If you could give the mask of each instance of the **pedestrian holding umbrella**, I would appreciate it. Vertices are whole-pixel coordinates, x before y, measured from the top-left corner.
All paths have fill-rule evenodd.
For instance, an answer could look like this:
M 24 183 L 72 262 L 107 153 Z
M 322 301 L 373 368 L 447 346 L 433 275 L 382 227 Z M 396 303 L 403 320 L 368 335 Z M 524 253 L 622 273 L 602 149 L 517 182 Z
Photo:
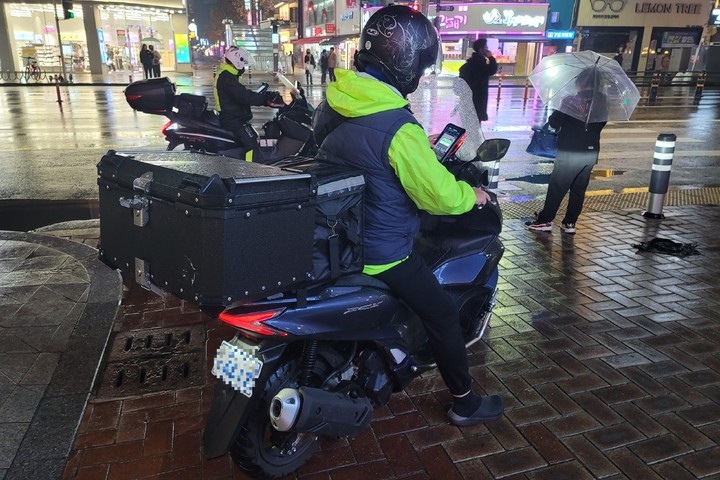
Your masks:
M 581 212 L 592 169 L 598 160 L 600 145 L 600 133 L 608 120 L 628 120 L 639 101 L 639 92 L 616 61 L 590 51 L 567 54 L 557 54 L 544 58 L 529 77 L 541 99 L 555 110 L 548 120 L 549 126 L 558 131 L 558 148 L 544 206 L 532 221 L 526 222 L 528 229 L 537 232 L 551 232 L 553 220 L 565 195 L 569 193 L 568 206 L 561 226 L 564 233 L 572 234 L 576 233 L 576 222 Z
M 583 51 L 549 56 L 543 58 L 538 66 L 534 69 L 529 78 L 540 98 L 548 106 L 586 123 L 613 121 L 628 121 L 640 99 L 639 91 L 617 61 L 591 51 Z M 575 101 L 564 101 L 568 98 L 576 98 L 576 78 L 587 71 L 592 77 L 594 96 L 588 106 Z M 606 106 L 598 102 L 604 97 L 607 101 Z

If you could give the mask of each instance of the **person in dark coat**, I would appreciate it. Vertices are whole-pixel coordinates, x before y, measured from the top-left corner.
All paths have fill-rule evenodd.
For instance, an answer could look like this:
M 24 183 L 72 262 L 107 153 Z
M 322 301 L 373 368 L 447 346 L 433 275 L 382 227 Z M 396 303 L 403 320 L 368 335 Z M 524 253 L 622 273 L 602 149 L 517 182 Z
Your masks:
M 459 75 L 470 87 L 473 93 L 473 102 L 478 118 L 480 122 L 488 120 L 487 107 L 488 99 L 489 77 L 497 73 L 497 64 L 495 59 L 487 48 L 487 41 L 484 37 L 476 40 L 473 44 L 474 53 L 460 69 Z
M 151 53 L 148 48 L 147 44 L 143 44 L 139 56 L 139 60 L 142 66 L 144 74 L 144 79 L 152 78 L 153 74 L 153 68 L 152 63 L 153 57 Z

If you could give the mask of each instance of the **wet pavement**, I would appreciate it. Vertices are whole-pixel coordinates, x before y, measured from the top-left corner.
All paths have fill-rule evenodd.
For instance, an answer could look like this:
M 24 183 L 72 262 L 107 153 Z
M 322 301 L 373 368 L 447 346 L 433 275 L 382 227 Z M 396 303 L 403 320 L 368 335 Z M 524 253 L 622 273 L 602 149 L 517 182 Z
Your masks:
M 601 175 L 594 180 L 575 236 L 526 232 L 522 221 L 542 204 L 542 197 L 511 179 L 501 182 L 505 246 L 498 303 L 486 337 L 470 349 L 472 373 L 480 390 L 504 396 L 507 411 L 502 419 L 485 427 L 457 428 L 448 423 L 444 414 L 451 401 L 437 372 L 427 372 L 376 413 L 370 428 L 357 438 L 326 441 L 318 454 L 292 478 L 327 479 L 634 478 L 720 478 L 720 307 L 717 264 L 720 253 L 720 190 L 717 179 L 718 146 L 708 135 L 717 125 L 717 113 L 688 106 L 688 119 L 663 118 L 607 127 L 601 164 L 614 162 L 626 173 L 669 121 L 685 127 L 678 145 L 695 154 L 675 155 L 684 167 L 674 171 L 661 222 L 641 216 L 648 201 L 647 192 L 617 183 L 606 189 Z M 227 456 L 211 460 L 202 459 L 201 433 L 216 381 L 209 374 L 210 357 L 230 330 L 173 295 L 155 296 L 97 261 L 98 220 L 87 220 L 52 225 L 30 233 L 0 232 L 0 479 L 245 479 Z M 141 136 L 137 125 L 165 118 L 124 113 L 124 101 L 114 93 L 86 90 L 64 129 L 13 126 L 15 137 L 3 125 L 0 135 L 12 142 L 0 151 L 3 173 L 1 198 L 9 198 L 5 173 L 26 177 L 51 155 L 59 134 L 74 138 L 75 146 L 46 175 L 16 190 L 18 199 L 96 198 L 94 165 L 106 145 L 102 135 L 117 135 L 107 142 L 147 141 L 149 147 L 160 141 L 155 130 Z M 682 258 L 638 251 L 632 245 L 658 237 L 696 245 L 701 255 Z M 495 117 L 486 130 L 521 139 L 530 125 L 516 102 L 509 102 L 508 120 Z M 139 123 L 98 124 L 85 103 L 95 97 L 109 112 L 123 111 L 119 118 L 139 118 Z M 553 166 L 535 161 L 534 174 L 527 173 L 519 146 L 512 153 L 506 165 L 534 177 Z M 53 186 L 68 167 L 77 197 Z M 443 107 L 451 99 L 443 93 L 418 105 Z M 47 141 L 36 150 L 27 141 L 40 138 Z M 429 115 L 429 122 L 445 122 L 447 117 Z M 12 163 L 18 155 L 29 164 Z M 692 120 L 702 113 L 704 124 Z
M 79 200 L 96 198 L 95 166 L 100 157 L 110 149 L 121 151 L 162 150 L 167 146 L 160 130 L 167 122 L 167 117 L 134 112 L 125 101 L 122 82 L 111 86 L 76 85 L 61 87 L 62 109 L 57 105 L 55 87 L 0 86 L 0 109 L 11 114 L 0 122 L 0 165 L 4 166 L 0 180 L 0 198 L 18 200 Z M 599 167 L 613 174 L 592 180 L 590 190 L 618 190 L 648 187 L 655 141 L 660 133 L 673 132 L 678 136 L 671 180 L 674 186 L 718 186 L 717 168 L 720 164 L 720 138 L 716 133 L 720 125 L 720 90 L 707 89 L 699 104 L 695 106 L 690 87 L 669 87 L 662 91 L 656 106 L 646 106 L 644 100 L 635 112 L 632 122 L 611 122 L 603 131 Z M 505 80 L 498 103 L 496 87 L 490 89 L 489 121 L 482 124 L 485 136 L 509 138 L 512 142 L 509 153 L 499 166 L 503 192 L 511 196 L 537 198 L 544 195 L 552 163 L 524 152 L 531 135 L 531 126 L 541 124 L 548 113 L 530 89 L 524 102 L 524 81 L 516 80 L 512 89 Z M 412 108 L 428 133 L 439 132 L 447 122 L 462 123 L 456 108 L 459 101 L 452 88 L 452 78 L 424 78 L 420 89 L 410 96 Z M 211 71 L 205 69 L 192 76 L 167 72 L 178 85 L 178 92 L 206 95 L 212 105 Z M 289 93 L 266 74 L 243 79 L 255 88 L 264 80 L 289 98 Z M 256 108 L 253 122 L 258 127 L 271 118 L 274 109 Z M 325 89 L 316 85 L 307 89 L 309 101 L 315 105 L 322 101 Z M 305 81 L 300 74 L 289 78 Z M 126 76 L 117 73 L 118 81 Z
M 524 229 L 522 219 L 506 218 L 502 238 L 507 250 L 502 261 L 499 301 L 486 338 L 469 349 L 472 374 L 480 391 L 501 394 L 507 403 L 504 418 L 486 426 L 459 428 L 448 423 L 444 414 L 451 401 L 437 372 L 427 372 L 375 413 L 371 428 L 356 438 L 325 441 L 320 452 L 292 478 L 310 479 L 563 478 L 717 478 L 720 474 L 720 307 L 717 268 L 720 252 L 720 208 L 716 205 L 667 206 L 664 220 L 646 220 L 638 208 L 614 209 L 609 195 L 581 216 L 577 235 L 532 233 Z M 0 279 L 3 310 L 0 427 L 4 432 L 0 458 L 0 479 L 51 478 L 76 479 L 244 479 L 228 456 L 203 460 L 201 438 L 215 380 L 209 375 L 209 362 L 221 339 L 230 337 L 231 330 L 173 295 L 157 296 L 126 279 L 122 294 L 116 274 L 98 264 L 91 246 L 98 241 L 99 222 L 92 220 L 60 224 L 32 234 L 1 232 L 3 257 Z M 700 255 L 681 258 L 652 253 L 640 253 L 632 245 L 657 237 L 697 245 Z M 172 359 L 180 359 L 174 370 L 193 374 L 152 375 L 152 365 L 160 369 Z M 77 318 L 76 328 L 65 345 L 59 338 Z M 102 350 L 105 355 L 92 391 L 90 385 Z M 147 380 L 139 380 L 132 371 L 139 366 L 147 367 Z M 114 308 L 122 296 L 122 310 L 113 324 Z M 119 365 L 124 365 L 125 381 L 118 382 Z M 62 372 L 71 365 L 73 376 Z

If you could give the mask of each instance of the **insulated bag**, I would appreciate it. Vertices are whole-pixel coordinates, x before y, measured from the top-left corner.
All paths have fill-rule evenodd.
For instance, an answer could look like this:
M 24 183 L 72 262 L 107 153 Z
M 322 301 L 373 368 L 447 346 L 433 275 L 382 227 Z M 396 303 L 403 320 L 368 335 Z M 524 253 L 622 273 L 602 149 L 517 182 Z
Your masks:
M 351 168 L 307 157 L 293 157 L 275 164 L 290 172 L 310 174 L 312 191 L 315 195 L 315 222 L 313 238 L 313 264 L 311 280 L 317 282 L 337 279 L 341 276 L 362 271 L 364 266 L 363 243 L 363 217 L 365 180 L 361 172 Z

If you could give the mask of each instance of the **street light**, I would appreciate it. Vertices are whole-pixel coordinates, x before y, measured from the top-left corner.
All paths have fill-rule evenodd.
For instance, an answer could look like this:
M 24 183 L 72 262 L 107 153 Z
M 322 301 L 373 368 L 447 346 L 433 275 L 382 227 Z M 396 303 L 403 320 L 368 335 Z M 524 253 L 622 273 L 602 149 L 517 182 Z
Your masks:
M 225 25 L 225 43 L 228 47 L 235 44 L 233 41 L 232 28 L 233 22 L 230 18 L 226 18 L 222 20 L 222 24 Z

